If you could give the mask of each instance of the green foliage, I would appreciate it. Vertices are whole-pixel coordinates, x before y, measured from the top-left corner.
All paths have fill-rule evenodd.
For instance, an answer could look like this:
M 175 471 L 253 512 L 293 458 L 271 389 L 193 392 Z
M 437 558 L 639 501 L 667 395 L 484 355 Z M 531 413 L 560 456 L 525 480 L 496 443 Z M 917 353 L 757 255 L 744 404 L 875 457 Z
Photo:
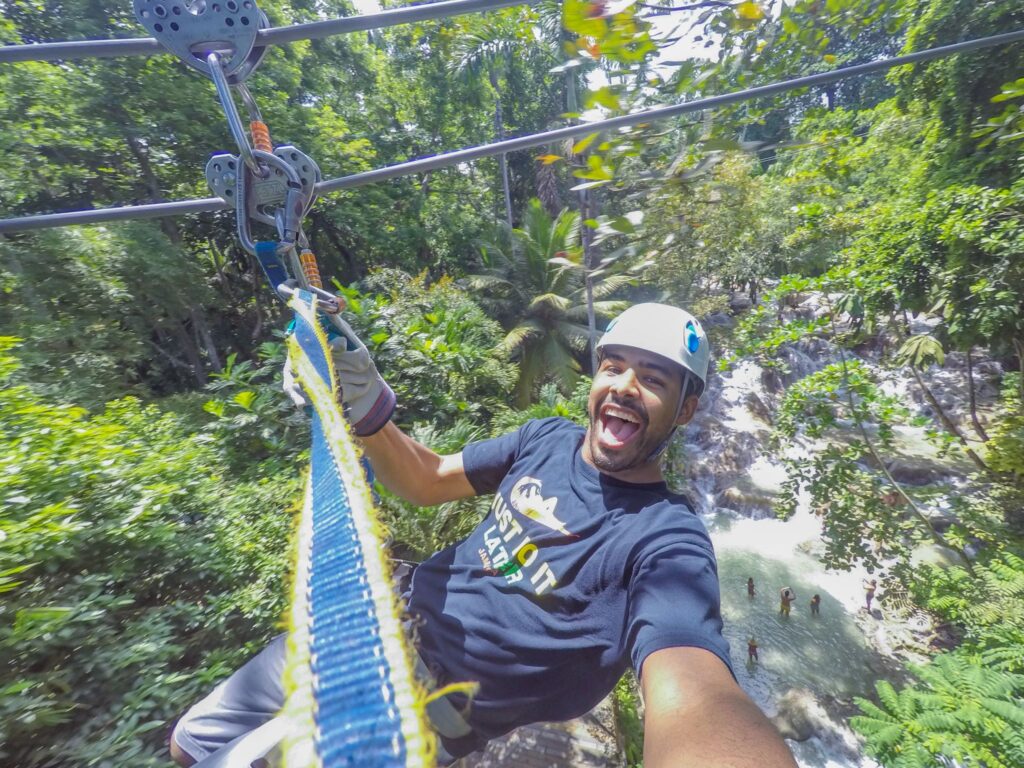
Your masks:
M 587 316 L 585 269 L 581 259 L 579 214 L 565 209 L 552 219 L 537 200 L 532 200 L 527 208 L 523 228 L 511 231 L 511 243 L 505 246 L 492 244 L 481 246 L 485 269 L 467 279 L 468 285 L 495 303 L 494 312 L 505 319 L 506 335 L 500 347 L 502 353 L 519 364 L 519 375 L 515 391 L 515 404 L 518 409 L 527 408 L 535 391 L 546 380 L 555 380 L 565 393 L 574 387 L 589 349 L 589 333 L 585 324 Z M 610 317 L 625 307 L 625 303 L 610 297 L 634 280 L 627 254 L 611 254 L 597 267 L 594 309 L 597 317 Z
M 365 280 L 361 290 L 349 289 L 344 292 L 349 302 L 353 327 L 367 345 L 378 368 L 396 393 L 398 404 L 398 422 L 406 424 L 427 420 L 439 428 L 451 426 L 458 417 L 482 418 L 504 406 L 516 375 L 516 366 L 501 359 L 496 351 L 501 338 L 500 327 L 484 313 L 474 300 L 446 277 L 430 284 L 425 273 L 412 277 L 397 270 L 378 270 Z
M 942 758 L 961 764 L 1011 768 L 1024 760 L 1024 675 L 993 669 L 983 665 L 979 658 L 962 653 L 948 653 L 937 656 L 928 666 L 912 668 L 922 683 L 898 691 L 885 681 L 876 683 L 878 704 L 858 697 L 857 703 L 863 714 L 852 718 L 851 725 L 866 738 L 866 751 L 885 765 L 903 768 L 932 766 Z
M 309 420 L 282 393 L 282 374 L 286 353 L 284 345 L 277 342 L 266 342 L 259 350 L 259 365 L 249 360 L 239 362 L 234 354 L 229 356 L 222 372 L 213 376 L 206 390 L 213 396 L 203 404 L 203 410 L 216 417 L 209 429 L 224 457 L 242 477 L 255 466 L 264 472 L 271 467 L 270 460 L 280 462 L 284 471 L 292 471 L 295 457 L 309 447 Z
M 0 724 L 5 762 L 22 766 L 104 764 L 162 765 L 167 724 L 217 679 L 229 672 L 257 643 L 266 639 L 282 609 L 281 598 L 286 560 L 280 555 L 291 524 L 287 511 L 299 486 L 294 466 L 283 476 L 253 467 L 250 481 L 231 479 L 203 425 L 131 398 L 113 401 L 95 415 L 75 406 L 56 404 L 9 380 L 16 370 L 10 338 L 0 350 L 4 386 L 0 391 L 0 496 L 3 500 L 0 576 L 4 599 L 0 614 Z
M 626 768 L 643 768 L 643 749 L 644 731 L 641 710 L 642 706 L 636 676 L 631 672 L 626 672 L 612 691 L 612 698 L 617 730 Z
M 913 589 L 919 602 L 945 620 L 954 623 L 962 629 L 966 641 L 972 649 L 980 653 L 988 665 L 1024 674 L 1024 560 L 1019 554 L 1001 548 L 983 553 L 974 565 L 973 574 L 961 567 L 941 568 L 924 567 L 913 583 Z M 1016 655 L 1000 652 L 1014 648 Z

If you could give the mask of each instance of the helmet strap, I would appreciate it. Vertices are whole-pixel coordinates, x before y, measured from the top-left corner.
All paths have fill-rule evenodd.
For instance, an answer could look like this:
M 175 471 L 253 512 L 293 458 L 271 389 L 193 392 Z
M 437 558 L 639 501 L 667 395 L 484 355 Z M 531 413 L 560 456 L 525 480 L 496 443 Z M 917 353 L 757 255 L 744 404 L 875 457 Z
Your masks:
M 678 401 L 673 418 L 673 428 L 666 437 L 648 456 L 647 461 L 656 460 L 662 455 L 669 445 L 678 427 L 677 421 L 681 413 L 686 400 L 692 387 L 691 386 L 693 374 L 688 371 L 684 371 L 684 376 Z

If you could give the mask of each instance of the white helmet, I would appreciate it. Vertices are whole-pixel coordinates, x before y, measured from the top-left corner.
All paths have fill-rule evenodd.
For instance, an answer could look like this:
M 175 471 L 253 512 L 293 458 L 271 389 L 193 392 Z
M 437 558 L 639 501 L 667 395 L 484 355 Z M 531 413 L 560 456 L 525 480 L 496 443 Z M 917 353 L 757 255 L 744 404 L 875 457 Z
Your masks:
M 706 334 L 697 319 L 682 309 L 659 303 L 641 303 L 628 308 L 612 321 L 596 346 L 598 353 L 604 346 L 621 345 L 653 353 L 669 360 L 695 375 L 699 383 L 695 391 L 689 393 L 700 396 L 705 388 L 709 364 L 710 350 Z

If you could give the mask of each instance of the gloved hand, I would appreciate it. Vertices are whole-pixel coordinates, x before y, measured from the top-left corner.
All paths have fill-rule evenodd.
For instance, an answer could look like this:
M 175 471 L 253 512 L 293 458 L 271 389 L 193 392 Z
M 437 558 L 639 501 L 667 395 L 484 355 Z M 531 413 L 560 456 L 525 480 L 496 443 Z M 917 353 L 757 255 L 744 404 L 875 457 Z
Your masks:
M 329 341 L 333 364 L 341 386 L 341 398 L 348 419 L 356 436 L 369 436 L 381 430 L 390 419 L 396 407 L 396 396 L 378 372 L 366 348 L 347 324 L 341 321 L 345 334 L 334 337 Z M 303 407 L 308 404 L 300 386 L 293 376 L 290 361 L 285 363 L 283 389 L 297 407 Z

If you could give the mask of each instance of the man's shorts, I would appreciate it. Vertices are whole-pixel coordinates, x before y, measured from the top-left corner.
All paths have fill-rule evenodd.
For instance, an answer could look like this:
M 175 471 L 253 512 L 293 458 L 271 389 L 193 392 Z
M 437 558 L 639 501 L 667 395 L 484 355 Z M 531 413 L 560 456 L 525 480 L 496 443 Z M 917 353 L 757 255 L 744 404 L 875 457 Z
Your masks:
M 180 749 L 192 757 L 203 768 L 218 768 L 229 766 L 247 767 L 253 761 L 266 755 L 280 741 L 282 721 L 276 717 L 285 700 L 282 681 L 286 654 L 286 634 L 277 637 L 256 656 L 219 685 L 206 697 L 195 705 L 179 720 L 171 736 Z

